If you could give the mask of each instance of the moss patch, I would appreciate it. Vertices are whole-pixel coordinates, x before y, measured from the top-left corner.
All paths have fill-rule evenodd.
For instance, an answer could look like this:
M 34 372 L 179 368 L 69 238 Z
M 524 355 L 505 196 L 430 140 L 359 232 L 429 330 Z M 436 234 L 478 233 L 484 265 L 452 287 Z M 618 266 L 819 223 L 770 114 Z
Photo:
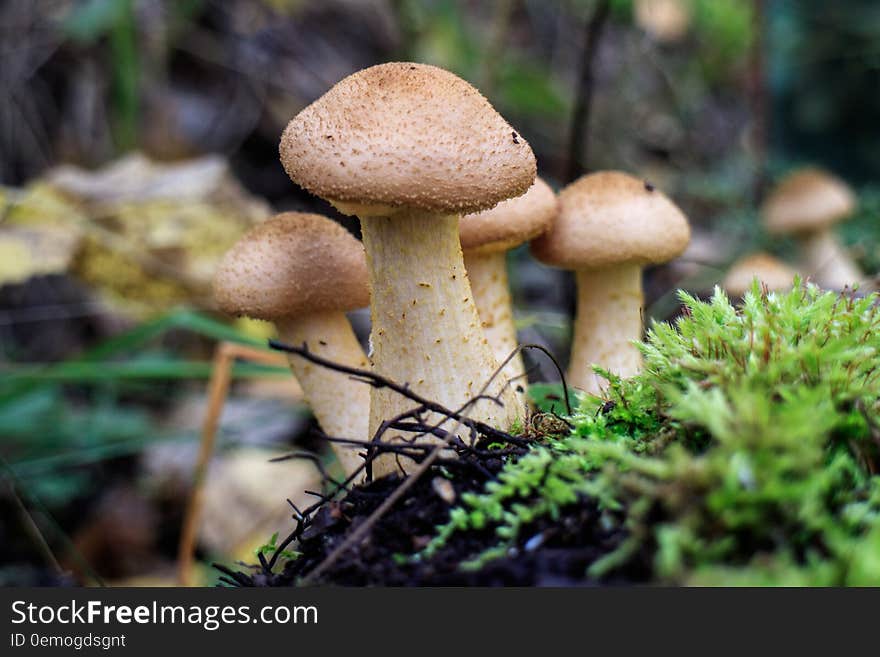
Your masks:
M 593 509 L 589 521 L 618 539 L 586 566 L 585 579 L 632 578 L 671 583 L 782 584 L 880 584 L 880 331 L 877 297 L 841 296 L 798 284 L 789 294 L 765 294 L 755 286 L 738 309 L 719 290 L 708 303 L 680 294 L 687 311 L 675 324 L 654 324 L 643 346 L 645 372 L 630 380 L 611 379 L 607 399 L 582 398 L 570 433 L 545 440 L 505 467 L 481 492 L 466 493 L 417 560 L 429 561 L 471 533 L 494 536 L 487 546 L 470 555 L 462 568 L 480 570 L 499 558 L 528 552 L 553 534 L 552 527 L 586 508 Z

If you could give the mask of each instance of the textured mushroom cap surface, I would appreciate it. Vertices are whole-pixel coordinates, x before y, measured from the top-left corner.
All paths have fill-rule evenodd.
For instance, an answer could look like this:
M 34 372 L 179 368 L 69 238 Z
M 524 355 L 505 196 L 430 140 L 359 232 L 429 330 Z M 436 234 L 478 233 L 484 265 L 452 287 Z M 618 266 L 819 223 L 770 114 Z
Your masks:
M 314 214 L 287 212 L 259 224 L 246 233 L 223 258 L 214 279 L 214 298 L 220 309 L 229 314 L 273 321 L 322 311 L 346 311 L 367 306 L 369 302 L 368 275 L 363 245 L 343 227 L 330 219 Z
M 732 295 L 740 296 L 750 289 L 755 277 L 771 291 L 777 291 L 791 288 L 797 272 L 785 263 L 767 253 L 759 252 L 745 256 L 734 263 L 726 275 L 721 286 Z
M 689 242 L 690 230 L 686 217 L 666 196 L 644 181 L 621 172 L 607 171 L 582 176 L 559 193 L 560 212 L 550 229 L 530 243 L 536 258 L 547 264 L 572 269 L 598 269 L 620 264 L 644 264 L 666 262 L 681 254 Z
M 769 232 L 782 233 L 809 232 L 823 229 L 837 222 L 854 211 L 856 204 L 855 196 L 848 185 L 833 175 L 816 168 L 808 168 L 793 172 L 781 180 L 764 203 L 762 210 L 765 225 Z
M 366 68 L 344 79 L 291 120 L 282 136 L 280 146 L 281 161 L 292 180 L 314 194 L 327 200 L 364 205 L 371 204 L 449 214 L 480 211 L 494 206 L 500 201 L 525 193 L 536 176 L 536 162 L 529 144 L 506 122 L 474 87 L 448 71 L 424 64 L 390 63 Z
M 479 213 L 464 216 L 460 223 L 460 240 L 463 251 L 489 252 L 506 250 L 532 239 L 547 230 L 558 212 L 559 206 L 555 193 L 542 179 L 536 178 L 534 183 L 524 195 L 503 201 L 493 208 Z

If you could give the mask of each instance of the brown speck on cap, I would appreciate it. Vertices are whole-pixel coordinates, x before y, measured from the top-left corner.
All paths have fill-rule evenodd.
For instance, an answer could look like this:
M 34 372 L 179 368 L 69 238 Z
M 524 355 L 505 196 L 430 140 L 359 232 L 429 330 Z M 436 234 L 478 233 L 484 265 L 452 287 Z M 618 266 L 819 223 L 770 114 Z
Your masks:
M 856 206 L 855 195 L 846 183 L 829 173 L 816 168 L 807 168 L 793 172 L 781 180 L 764 203 L 762 213 L 765 226 L 771 233 L 785 233 L 808 232 L 820 230 L 836 223 L 853 212 Z
M 474 87 L 448 71 L 429 65 L 406 63 L 387 63 L 365 69 L 345 78 L 292 119 L 282 135 L 280 146 L 281 161 L 291 179 L 309 191 L 329 201 L 352 204 L 377 205 L 439 213 L 464 213 L 488 209 L 504 199 L 523 194 L 535 180 L 536 166 L 532 150 Z M 333 152 L 339 152 L 348 167 L 341 167 Z M 332 147 L 320 135 L 335 134 Z
M 681 254 L 689 242 L 690 230 L 686 217 L 662 192 L 646 190 L 644 181 L 622 172 L 606 171 L 583 176 L 563 189 L 559 194 L 560 212 L 550 229 L 530 243 L 531 249 L 536 258 L 547 264 L 572 269 L 603 268 L 619 264 L 645 264 L 666 262 Z
M 532 239 L 546 230 L 558 213 L 559 206 L 555 193 L 542 179 L 538 178 L 524 195 L 501 202 L 490 210 L 464 216 L 460 223 L 460 238 L 462 249 L 467 252 L 476 253 L 488 253 L 507 250 Z
M 222 259 L 214 279 L 214 298 L 220 309 L 229 314 L 271 321 L 321 311 L 346 311 L 367 306 L 369 302 L 368 277 L 365 254 L 362 244 L 338 223 L 317 214 L 290 212 L 280 214 L 254 227 L 243 236 Z

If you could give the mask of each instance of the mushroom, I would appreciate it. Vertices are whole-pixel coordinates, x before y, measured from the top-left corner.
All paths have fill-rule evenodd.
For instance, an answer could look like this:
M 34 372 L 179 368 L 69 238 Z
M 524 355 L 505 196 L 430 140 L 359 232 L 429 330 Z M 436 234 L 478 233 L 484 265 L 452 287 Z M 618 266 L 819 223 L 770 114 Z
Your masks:
M 731 267 L 722 282 L 722 286 L 732 297 L 741 297 L 752 287 L 752 283 L 756 279 L 770 291 L 779 291 L 791 289 L 797 272 L 786 264 L 773 256 L 764 252 L 757 252 L 745 256 L 736 261 Z
M 592 370 L 593 363 L 624 378 L 636 374 L 641 366 L 641 354 L 632 342 L 642 338 L 642 269 L 647 264 L 665 262 L 679 256 L 688 244 L 690 231 L 686 217 L 668 198 L 648 183 L 621 172 L 609 171 L 582 176 L 559 193 L 560 213 L 550 229 L 531 243 L 532 252 L 541 261 L 550 265 L 574 270 L 578 289 L 577 307 L 568 377 L 573 385 L 594 394 L 600 392 L 600 379 Z
M 497 365 L 481 327 L 459 244 L 459 215 L 489 208 L 501 201 L 524 193 L 534 181 L 537 167 L 530 146 L 471 85 L 445 70 L 422 64 L 390 63 L 367 68 L 344 79 L 290 121 L 279 144 L 282 163 L 292 180 L 347 214 L 360 217 L 371 287 L 372 357 L 374 371 L 406 385 L 419 394 L 456 411 L 478 394 Z M 498 376 L 485 394 L 501 396 L 502 406 L 483 398 L 467 408 L 468 417 L 507 429 L 521 414 L 511 387 Z M 370 435 L 381 423 L 413 408 L 413 402 L 388 389 L 371 389 Z M 374 472 L 381 474 L 394 468 L 392 458 L 374 462 Z
M 558 211 L 558 202 L 552 189 L 538 177 L 532 186 L 524 195 L 502 202 L 492 209 L 463 217 L 460 226 L 460 240 L 464 255 L 464 263 L 485 334 L 498 362 L 503 362 L 518 346 L 509 286 L 506 259 L 507 251 L 536 237 L 547 229 Z M 519 381 L 518 389 L 525 389 L 525 370 L 522 356 L 518 353 L 504 368 L 503 373 L 508 379 Z
M 214 296 L 217 304 L 225 313 L 275 322 L 280 340 L 295 345 L 306 344 L 311 352 L 332 361 L 354 367 L 368 368 L 368 361 L 344 312 L 366 306 L 370 302 L 364 250 L 358 240 L 337 223 L 320 215 L 288 211 L 257 225 L 245 234 L 224 256 L 214 277 Z M 291 354 L 290 365 L 320 426 L 330 436 L 366 440 L 369 414 L 369 390 L 367 385 Z M 333 449 L 347 475 L 363 464 L 356 447 L 334 443 Z
M 832 226 L 852 214 L 856 206 L 855 195 L 846 183 L 827 172 L 814 168 L 805 168 L 792 173 L 781 180 L 763 204 L 762 211 L 765 226 L 772 234 L 790 234 L 798 238 L 802 251 L 802 270 L 821 286 L 832 289 L 842 289 L 864 279 L 864 275 L 846 252 L 833 233 Z
M 671 43 L 680 41 L 686 36 L 692 21 L 692 9 L 687 0 L 635 0 L 634 7 L 634 16 L 636 24 L 643 29 L 660 43 Z

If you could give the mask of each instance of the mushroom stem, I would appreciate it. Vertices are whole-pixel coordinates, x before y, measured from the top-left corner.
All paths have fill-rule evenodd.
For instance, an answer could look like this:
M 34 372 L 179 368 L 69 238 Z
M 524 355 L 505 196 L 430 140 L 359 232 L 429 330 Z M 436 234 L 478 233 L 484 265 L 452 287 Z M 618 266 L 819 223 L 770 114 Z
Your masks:
M 864 280 L 864 275 L 852 260 L 831 230 L 828 229 L 807 234 L 802 239 L 804 270 L 822 287 L 838 290 Z
M 317 365 L 295 355 L 289 357 L 291 369 L 302 388 L 307 402 L 324 432 L 329 436 L 367 440 L 370 397 L 369 385 L 355 381 L 346 375 Z M 312 353 L 341 364 L 364 369 L 370 366 L 345 314 L 340 311 L 328 311 L 290 319 L 275 320 L 281 341 L 300 346 L 305 342 Z M 332 447 L 346 474 L 352 474 L 363 462 L 356 447 L 333 442 Z
M 464 262 L 485 336 L 498 362 L 502 362 L 518 347 L 518 342 L 512 312 L 512 302 L 508 280 L 507 262 L 505 250 L 486 253 L 465 253 Z M 525 370 L 522 355 L 518 352 L 508 363 L 502 371 L 503 375 L 525 389 L 527 382 L 524 376 Z
M 370 277 L 372 330 L 371 338 L 373 370 L 407 385 L 423 396 L 455 411 L 479 393 L 497 366 L 482 329 L 465 269 L 459 239 L 459 215 L 426 215 L 416 212 L 402 212 L 389 216 L 361 217 L 362 231 Z M 505 377 L 498 376 L 485 393 L 490 395 L 501 394 L 503 407 L 485 399 L 469 407 L 468 417 L 507 429 L 520 413 L 513 393 Z M 388 389 L 374 388 L 370 391 L 370 436 L 385 421 L 413 408 L 413 402 Z M 374 462 L 374 476 L 380 476 L 396 469 L 394 458 L 387 456 Z M 434 416 L 426 419 L 435 422 L 441 418 Z
M 636 374 L 641 368 L 641 354 L 631 342 L 642 338 L 642 310 L 643 298 L 641 274 L 641 266 L 636 264 L 625 264 L 603 269 L 576 271 L 576 280 L 578 292 L 577 315 L 575 322 L 569 373 L 570 384 L 597 395 L 606 381 L 593 372 L 591 365 L 595 364 L 624 378 Z

